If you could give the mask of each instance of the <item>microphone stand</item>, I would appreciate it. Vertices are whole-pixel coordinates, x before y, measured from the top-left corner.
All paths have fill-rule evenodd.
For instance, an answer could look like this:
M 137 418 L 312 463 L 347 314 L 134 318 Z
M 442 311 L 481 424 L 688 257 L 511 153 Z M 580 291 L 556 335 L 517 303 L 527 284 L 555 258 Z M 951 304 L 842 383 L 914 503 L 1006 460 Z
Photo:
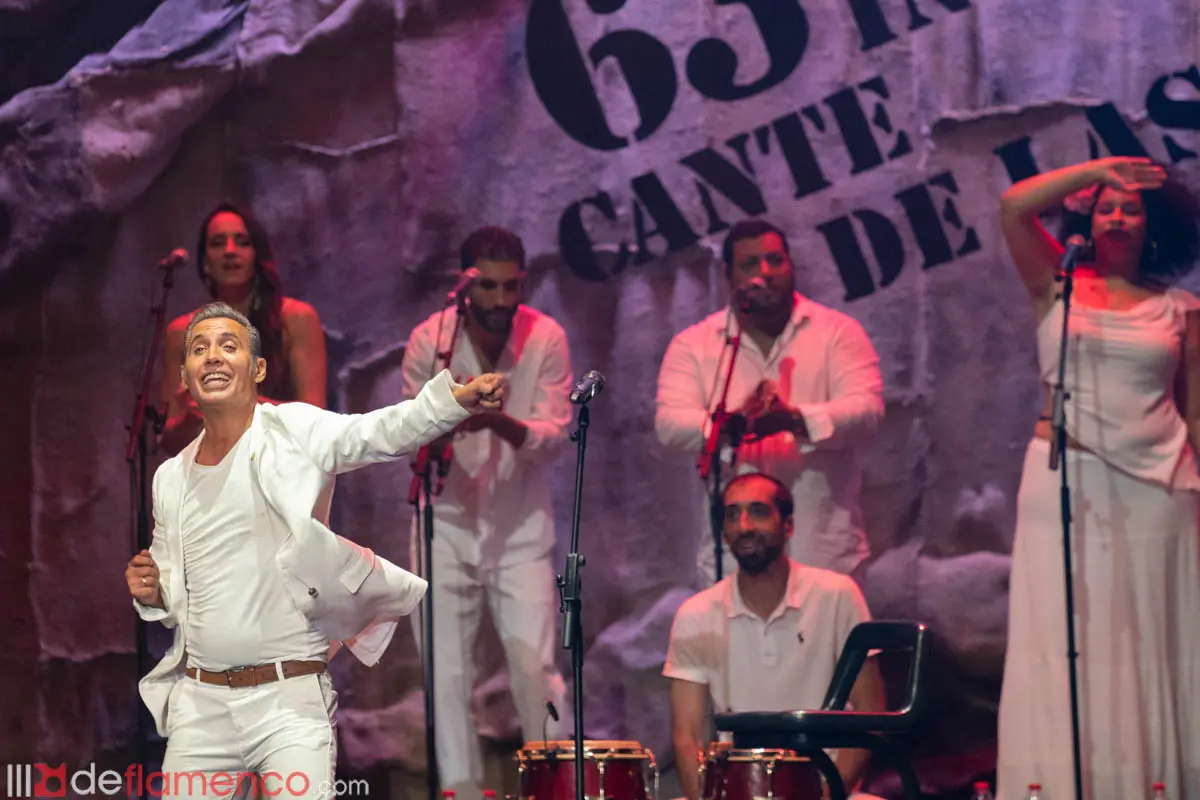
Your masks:
M 727 340 L 733 349 L 718 404 L 712 415 L 712 426 L 697 465 L 701 481 L 708 481 L 710 522 L 715 558 L 715 582 L 723 578 L 723 503 L 721 473 L 720 438 L 726 427 L 730 430 L 735 459 L 741 435 L 726 407 L 728 394 L 737 357 L 740 350 L 740 332 Z
M 418 529 L 421 531 L 421 563 L 418 568 L 429 586 L 422 602 L 422 657 L 425 686 L 425 738 L 427 750 L 427 786 L 428 800 L 439 800 L 439 772 L 436 747 L 436 731 L 434 649 L 433 621 L 434 616 L 432 548 L 434 535 L 434 518 L 433 497 L 440 494 L 451 464 L 452 448 L 448 443 L 443 447 L 436 447 L 434 442 L 420 448 L 414 464 L 407 501 L 413 506 Z M 431 369 L 430 380 L 436 374 L 439 358 L 443 368 L 449 369 L 465 308 L 461 296 L 456 299 L 455 323 L 448 350 L 436 354 Z M 441 322 L 440 318 L 436 346 L 441 344 Z M 434 471 L 438 474 L 436 488 L 434 482 Z
M 1067 447 L 1065 403 L 1069 396 L 1065 389 L 1065 371 L 1067 358 L 1068 326 L 1074 274 L 1080 251 L 1079 247 L 1069 246 L 1064 254 L 1059 277 L 1063 285 L 1061 294 L 1063 306 L 1058 368 L 1053 393 L 1051 425 L 1053 429 L 1049 465 L 1051 471 L 1058 471 L 1060 476 L 1060 508 L 1063 542 L 1063 554 L 1066 607 L 1067 653 L 1069 672 L 1074 787 L 1076 800 L 1083 800 L 1080 721 L 1073 584 L 1073 572 L 1070 537 L 1072 521 L 1070 492 L 1065 454 Z
M 578 429 L 570 436 L 577 444 L 577 457 L 571 542 L 566 562 L 565 576 L 558 576 L 557 581 L 561 602 L 560 610 L 563 614 L 561 648 L 571 650 L 573 683 L 575 767 L 575 800 L 585 800 L 584 737 L 583 652 L 581 612 L 580 574 L 587 561 L 579 551 L 580 518 L 587 433 L 590 422 L 590 411 L 587 403 L 595 393 L 581 397 L 578 419 Z
M 167 302 L 174 280 L 174 270 L 182 264 L 182 260 L 164 259 L 159 265 L 163 272 L 162 292 L 158 303 L 150 308 L 154 318 L 153 328 L 139 382 L 139 391 L 134 406 L 125 453 L 129 471 L 130 508 L 133 515 L 133 543 L 135 553 L 150 548 L 153 539 L 148 505 L 147 422 L 156 436 L 161 433 L 165 422 L 165 416 L 150 400 L 151 382 L 164 331 Z M 135 620 L 135 666 L 138 681 L 148 672 L 148 625 L 138 616 Z M 146 715 L 139 697 L 136 701 L 134 752 L 135 764 L 145 764 L 148 735 Z M 139 790 L 138 797 L 144 796 L 143 790 Z

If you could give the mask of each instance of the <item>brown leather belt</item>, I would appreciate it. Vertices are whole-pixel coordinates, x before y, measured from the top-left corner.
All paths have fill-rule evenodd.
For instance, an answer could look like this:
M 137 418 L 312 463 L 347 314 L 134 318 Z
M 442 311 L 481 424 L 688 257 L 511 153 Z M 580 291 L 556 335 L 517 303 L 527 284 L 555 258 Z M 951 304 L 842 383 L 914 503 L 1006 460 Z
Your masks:
M 186 668 L 186 676 L 190 679 L 196 679 L 204 683 L 226 686 L 233 688 L 245 688 L 273 682 L 279 680 L 279 671 L 274 663 L 236 668 L 221 672 L 216 672 L 195 668 Z M 279 663 L 284 679 L 325 672 L 326 663 L 322 661 L 303 661 L 293 660 Z

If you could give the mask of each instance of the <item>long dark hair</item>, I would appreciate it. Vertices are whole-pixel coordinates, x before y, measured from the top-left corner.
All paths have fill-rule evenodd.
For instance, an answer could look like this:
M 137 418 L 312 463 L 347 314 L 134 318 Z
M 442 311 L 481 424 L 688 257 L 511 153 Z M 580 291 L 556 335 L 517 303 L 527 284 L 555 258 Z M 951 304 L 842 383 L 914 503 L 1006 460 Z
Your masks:
M 233 213 L 243 221 L 254 249 L 253 298 L 248 316 L 251 322 L 260 332 L 262 339 L 262 355 L 267 361 L 267 376 L 260 388 L 261 395 L 280 401 L 295 400 L 294 391 L 283 343 L 283 292 L 279 273 L 267 233 L 261 224 L 249 211 L 225 200 L 215 207 L 204 219 L 199 229 L 196 263 L 199 275 L 212 296 L 216 299 L 216 283 L 205 272 L 208 227 L 213 218 L 220 213 Z
M 1159 189 L 1141 191 L 1140 195 L 1146 219 L 1144 243 L 1138 266 L 1138 277 L 1146 284 L 1161 287 L 1168 286 L 1192 271 L 1200 254 L 1200 205 L 1192 191 L 1169 169 L 1167 179 Z M 1064 243 L 1070 235 L 1080 233 L 1090 240 L 1092 235 L 1092 213 L 1105 186 L 1099 185 L 1091 195 L 1086 214 L 1064 208 L 1058 239 Z

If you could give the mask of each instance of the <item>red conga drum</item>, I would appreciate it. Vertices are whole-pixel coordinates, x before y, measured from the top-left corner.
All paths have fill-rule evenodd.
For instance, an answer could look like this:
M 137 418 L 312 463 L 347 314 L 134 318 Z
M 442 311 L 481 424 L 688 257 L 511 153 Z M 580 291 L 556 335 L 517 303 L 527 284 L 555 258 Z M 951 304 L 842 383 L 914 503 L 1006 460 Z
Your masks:
M 658 784 L 658 770 L 652 753 L 634 741 L 584 740 L 585 795 L 608 800 L 657 800 Z M 530 742 L 516 756 L 521 800 L 575 800 L 575 744 L 573 740 Z
M 735 749 L 730 743 L 717 742 L 710 745 L 700 769 L 701 800 L 761 800 L 766 797 L 781 800 L 822 800 L 822 784 L 818 768 L 809 758 L 800 756 L 791 750 L 769 749 Z

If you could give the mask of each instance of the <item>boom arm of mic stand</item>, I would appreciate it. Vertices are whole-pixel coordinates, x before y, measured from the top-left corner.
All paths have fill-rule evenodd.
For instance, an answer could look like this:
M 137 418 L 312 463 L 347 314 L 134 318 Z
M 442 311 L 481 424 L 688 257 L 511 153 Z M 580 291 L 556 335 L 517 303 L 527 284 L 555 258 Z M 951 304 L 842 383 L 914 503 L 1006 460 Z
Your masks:
M 139 441 L 148 413 L 157 429 L 161 424 L 160 413 L 148 402 L 155 361 L 157 360 L 159 344 L 162 338 L 165 326 L 165 315 L 168 296 L 173 285 L 174 275 L 173 269 L 164 270 L 162 294 L 159 303 L 153 309 L 155 316 L 153 332 L 147 351 L 147 358 L 143 365 L 139 390 L 130 427 L 125 455 L 127 462 L 132 464 L 137 457 Z
M 413 465 L 413 473 L 407 498 L 409 505 L 418 506 L 425 474 L 435 466 L 432 462 L 436 462 L 438 478 L 437 490 L 432 493 L 440 496 L 442 483 L 448 471 L 451 457 L 451 448 L 448 444 L 442 452 L 434 454 L 432 443 L 420 448 Z M 455 317 L 455 323 L 448 350 L 436 354 L 431 367 L 430 380 L 434 377 L 439 359 L 444 369 L 450 369 L 455 343 L 465 309 L 460 301 Z M 441 346 L 441 322 L 439 325 L 435 350 Z
M 699 458 L 697 466 L 701 480 L 707 484 L 712 477 L 709 493 L 710 526 L 713 539 L 715 577 L 719 581 L 723 576 L 723 544 L 722 540 L 723 514 L 721 508 L 721 486 L 720 439 L 730 422 L 731 416 L 728 412 L 726 405 L 732 377 L 740 347 L 740 334 L 729 339 L 732 348 L 731 355 L 726 372 L 720 398 L 712 419 L 712 424 L 703 450 Z M 734 456 L 736 459 L 736 449 L 738 436 L 734 436 Z

